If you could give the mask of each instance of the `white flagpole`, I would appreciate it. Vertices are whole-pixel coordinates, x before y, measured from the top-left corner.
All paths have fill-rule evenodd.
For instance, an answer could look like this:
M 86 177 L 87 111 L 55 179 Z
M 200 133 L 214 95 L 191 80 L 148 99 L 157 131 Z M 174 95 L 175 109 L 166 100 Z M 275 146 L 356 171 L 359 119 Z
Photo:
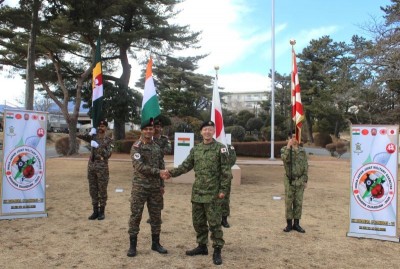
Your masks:
M 271 154 L 270 158 L 271 160 L 275 160 L 274 155 L 274 133 L 275 119 L 274 114 L 275 108 L 274 110 L 275 102 L 275 51 L 275 0 L 272 0 L 272 27 L 271 32 L 272 50 L 271 48 L 272 56 L 272 66 L 271 87 L 271 144 L 270 142 L 271 148 Z

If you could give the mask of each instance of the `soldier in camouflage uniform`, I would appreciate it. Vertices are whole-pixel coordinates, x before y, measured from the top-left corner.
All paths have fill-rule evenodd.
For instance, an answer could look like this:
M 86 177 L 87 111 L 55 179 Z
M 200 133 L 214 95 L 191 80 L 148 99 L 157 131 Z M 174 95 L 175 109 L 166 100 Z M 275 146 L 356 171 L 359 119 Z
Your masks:
M 306 153 L 304 149 L 298 145 L 298 141 L 294 137 L 290 137 L 287 145 L 281 149 L 281 156 L 285 169 L 285 176 L 284 180 L 285 190 L 285 202 L 287 225 L 283 231 L 289 233 L 292 229 L 305 234 L 305 230 L 298 224 L 301 217 L 302 211 L 303 194 L 307 184 L 308 178 L 308 163 Z M 294 223 L 292 225 L 292 219 L 294 219 Z
M 224 198 L 223 200 L 222 198 L 222 206 L 221 204 L 222 210 L 222 218 L 221 225 L 226 228 L 229 228 L 230 226 L 227 219 L 230 214 L 230 197 L 231 187 L 231 183 L 230 181 L 229 188 L 229 189 Z M 228 158 L 231 168 L 236 162 L 236 153 L 234 148 L 231 144 L 227 146 L 229 154 L 229 158 Z
M 134 143 L 131 149 L 131 158 L 134 171 L 133 175 L 131 195 L 131 214 L 129 222 L 130 247 L 126 256 L 132 257 L 136 256 L 137 236 L 140 230 L 140 225 L 145 202 L 147 206 L 151 220 L 152 244 L 151 249 L 161 254 L 166 254 L 167 250 L 160 245 L 161 215 L 163 190 L 164 190 L 162 181 L 163 172 L 165 173 L 165 166 L 162 153 L 160 148 L 152 139 L 154 132 L 154 123 L 152 119 L 148 123 L 141 126 L 141 130 L 142 134 L 140 139 Z
M 161 135 L 162 131 L 162 125 L 161 123 L 157 118 L 154 122 L 154 132 L 153 141 L 157 144 L 158 144 L 161 149 L 164 158 L 165 153 L 166 154 L 170 154 L 172 150 L 171 149 L 171 145 L 169 140 L 167 136 Z M 164 182 L 165 181 L 161 180 L 161 184 L 162 192 L 164 193 L 163 189 L 164 187 Z M 147 223 L 150 223 L 150 217 L 147 221 Z M 162 200 L 162 210 L 163 208 L 164 203 Z
M 224 245 L 223 234 L 221 227 L 221 201 L 228 192 L 231 179 L 232 179 L 231 168 L 228 158 L 228 153 L 226 147 L 212 138 L 215 132 L 215 124 L 211 121 L 203 123 L 200 129 L 203 138 L 203 142 L 194 146 L 191 150 L 189 155 L 182 164 L 178 167 L 170 171 L 170 176 L 175 177 L 185 173 L 193 169 L 195 173 L 195 180 L 193 184 L 191 200 L 192 204 L 192 217 L 193 225 L 197 235 L 197 240 L 198 246 L 192 250 L 186 251 L 186 255 L 192 256 L 197 255 L 208 255 L 208 250 L 207 246 L 208 240 L 208 231 L 210 230 L 214 248 L 213 261 L 216 265 L 222 264 L 221 251 Z
M 88 142 L 90 141 L 92 149 L 92 153 L 89 159 L 88 166 L 88 170 L 89 192 L 91 197 L 93 209 L 93 213 L 89 216 L 88 220 L 94 220 L 96 219 L 101 220 L 105 219 L 105 210 L 107 199 L 107 188 L 109 180 L 109 174 L 108 159 L 111 157 L 113 144 L 112 138 L 106 136 L 106 132 L 108 124 L 106 120 L 101 120 L 97 130 L 93 128 L 92 129 L 89 134 L 83 135 L 78 135 L 78 137 Z M 96 138 L 92 138 L 94 134 Z

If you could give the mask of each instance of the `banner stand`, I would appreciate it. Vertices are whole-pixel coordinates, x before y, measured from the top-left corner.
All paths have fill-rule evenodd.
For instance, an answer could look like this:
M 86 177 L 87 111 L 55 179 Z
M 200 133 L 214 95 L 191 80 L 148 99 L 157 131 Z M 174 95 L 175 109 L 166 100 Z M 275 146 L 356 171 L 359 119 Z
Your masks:
M 400 242 L 400 239 L 396 237 L 389 236 L 375 235 L 368 234 L 352 233 L 348 232 L 347 235 L 349 237 L 354 237 L 361 238 L 374 239 L 379 240 L 390 241 L 398 243 Z
M 4 216 L 0 216 L 0 220 L 18 219 L 24 219 L 35 218 L 48 217 L 48 214 L 46 213 L 42 214 L 34 214 L 20 215 Z

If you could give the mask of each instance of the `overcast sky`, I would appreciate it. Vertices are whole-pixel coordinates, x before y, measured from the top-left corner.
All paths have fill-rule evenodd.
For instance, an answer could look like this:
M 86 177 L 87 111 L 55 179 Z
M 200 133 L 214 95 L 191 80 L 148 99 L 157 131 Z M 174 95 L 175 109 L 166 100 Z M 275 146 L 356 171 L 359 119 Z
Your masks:
M 272 67 L 272 37 L 271 33 L 272 25 L 272 0 L 187 0 L 176 7 L 182 11 L 176 19 L 177 23 L 190 25 L 192 30 L 202 31 L 201 50 L 179 52 L 183 55 L 191 55 L 209 53 L 208 57 L 199 62 L 199 68 L 197 72 L 209 75 L 215 75 L 214 66 L 219 65 L 219 86 L 224 87 L 225 91 L 270 90 L 270 82 L 267 77 L 269 71 Z M 328 35 L 335 41 L 349 42 L 352 35 L 356 34 L 368 37 L 368 33 L 362 31 L 362 26 L 369 22 L 374 18 L 381 20 L 383 15 L 380 6 L 390 5 L 390 0 L 338 0 L 332 1 L 310 0 L 275 0 L 275 70 L 282 74 L 289 74 L 291 64 L 289 39 L 296 39 L 295 51 L 300 52 L 305 47 L 309 45 L 310 41 Z M 15 78 L 9 80 L 1 76 L 8 72 L 3 71 L 0 76 L 1 89 L 0 104 L 7 100 L 13 102 L 16 98 L 23 99 L 24 83 Z M 132 61 L 132 67 L 131 88 L 135 84 L 143 67 Z M 6 0 L 5 4 L 17 3 L 17 0 Z

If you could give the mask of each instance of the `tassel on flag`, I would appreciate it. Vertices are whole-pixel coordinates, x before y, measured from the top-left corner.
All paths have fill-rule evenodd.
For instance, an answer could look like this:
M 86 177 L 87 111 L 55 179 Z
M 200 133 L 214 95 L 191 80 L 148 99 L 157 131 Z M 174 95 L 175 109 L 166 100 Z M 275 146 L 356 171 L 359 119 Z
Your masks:
M 219 142 L 227 146 L 226 136 L 225 133 L 223 119 L 222 114 L 222 110 L 221 106 L 219 93 L 218 88 L 218 78 L 217 74 L 216 74 L 214 82 L 213 91 L 212 105 L 211 112 L 211 119 L 215 124 L 215 131 L 214 138 Z
M 291 87 L 292 109 L 292 118 L 294 122 L 295 126 L 295 136 L 297 141 L 301 143 L 301 133 L 302 121 L 304 120 L 304 116 L 303 107 L 301 100 L 300 87 L 299 83 L 297 66 L 296 59 L 296 55 L 294 49 L 292 49 L 292 60 L 293 66 L 291 82 Z
M 141 126 L 145 126 L 149 123 L 151 119 L 154 119 L 161 114 L 161 113 L 158 100 L 156 93 L 153 77 L 152 72 L 152 58 L 150 58 L 146 69 L 146 76 L 145 81 L 144 94 L 142 104 L 142 109 Z
M 102 112 L 103 92 L 103 87 L 102 68 L 101 57 L 100 36 L 97 40 L 95 56 L 95 60 L 96 64 L 93 70 L 92 85 L 92 114 L 93 128 L 97 128 L 101 119 L 103 118 Z

